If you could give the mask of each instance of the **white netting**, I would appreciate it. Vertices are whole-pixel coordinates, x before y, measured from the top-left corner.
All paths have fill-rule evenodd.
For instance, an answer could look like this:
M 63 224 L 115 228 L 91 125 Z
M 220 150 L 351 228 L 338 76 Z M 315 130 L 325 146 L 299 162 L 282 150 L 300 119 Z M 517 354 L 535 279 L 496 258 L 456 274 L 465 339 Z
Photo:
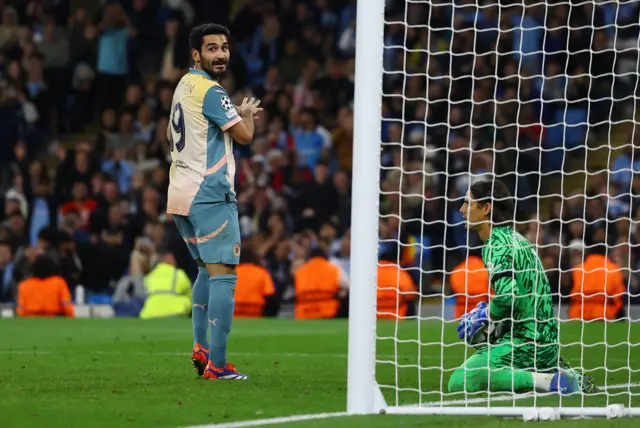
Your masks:
M 640 260 L 640 154 L 640 130 L 637 126 L 639 1 L 562 1 L 544 2 L 481 0 L 398 0 L 386 2 L 384 58 L 380 230 L 381 259 L 378 277 L 378 317 L 383 318 L 399 313 L 401 321 L 380 322 L 377 333 L 376 378 L 389 405 L 602 407 L 616 403 L 634 407 L 640 394 L 640 329 L 628 320 L 640 319 L 640 309 L 636 306 Z M 598 394 L 563 397 L 512 393 L 449 393 L 449 376 L 475 351 L 457 338 L 455 318 L 477 305 L 470 295 L 488 293 L 488 276 L 479 258 L 482 243 L 475 232 L 468 233 L 459 209 L 471 182 L 494 177 L 504 182 L 516 198 L 515 228 L 535 244 L 550 281 L 560 328 L 561 356 L 594 378 L 601 390 Z M 600 300 L 580 300 L 591 293 L 600 293 Z M 591 321 L 602 316 L 621 321 Z M 417 298 L 405 306 L 404 297 Z M 398 283 L 401 298 L 395 299 Z

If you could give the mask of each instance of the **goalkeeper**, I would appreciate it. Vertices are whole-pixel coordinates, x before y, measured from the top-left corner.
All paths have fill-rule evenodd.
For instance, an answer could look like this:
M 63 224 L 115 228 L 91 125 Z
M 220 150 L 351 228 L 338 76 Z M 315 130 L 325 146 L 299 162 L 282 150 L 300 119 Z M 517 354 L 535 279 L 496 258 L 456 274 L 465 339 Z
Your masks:
M 597 388 L 591 379 L 572 369 L 559 357 L 558 324 L 554 314 L 550 284 L 534 247 L 521 235 L 512 229 L 513 207 L 510 193 L 504 184 L 497 180 L 475 182 L 467 194 L 461 210 L 470 230 L 477 232 L 484 243 L 482 258 L 489 273 L 491 286 L 494 296 L 488 306 L 484 302 L 462 317 L 458 329 L 459 337 L 479 349 L 463 365 L 454 371 L 448 383 L 448 392 L 523 392 L 530 391 L 571 393 L 580 391 L 595 392 Z

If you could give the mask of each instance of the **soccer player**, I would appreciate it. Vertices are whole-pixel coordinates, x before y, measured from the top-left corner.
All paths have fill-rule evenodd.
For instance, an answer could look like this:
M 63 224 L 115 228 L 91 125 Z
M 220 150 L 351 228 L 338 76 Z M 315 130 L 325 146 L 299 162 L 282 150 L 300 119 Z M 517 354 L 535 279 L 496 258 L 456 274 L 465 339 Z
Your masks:
M 178 84 L 174 93 L 168 132 L 172 160 L 168 192 L 167 211 L 171 215 L 199 268 L 198 275 L 193 287 L 193 303 L 192 316 L 194 345 L 192 351 L 192 362 L 199 375 L 209 379 L 243 380 L 248 378 L 226 360 L 226 348 L 234 311 L 234 290 L 237 278 L 235 267 L 239 263 L 240 249 L 240 236 L 236 197 L 234 189 L 235 164 L 232 139 L 241 144 L 250 144 L 254 135 L 254 117 L 261 109 L 257 100 L 246 100 L 236 109 L 218 80 L 226 71 L 230 56 L 228 39 L 230 34 L 226 27 L 215 24 L 205 24 L 193 28 L 190 34 L 190 46 L 194 65 Z
M 495 294 L 488 305 L 484 302 L 462 317 L 458 326 L 459 337 L 479 348 L 460 368 L 456 369 L 449 380 L 448 387 L 450 392 L 484 392 L 488 391 L 523 392 L 530 391 L 571 393 L 580 391 L 595 392 L 596 388 L 592 379 L 571 368 L 559 355 L 558 324 L 554 314 L 550 284 L 534 246 L 512 228 L 513 205 L 509 191 L 504 184 L 497 180 L 476 182 L 470 188 L 460 209 L 470 230 L 476 231 L 483 242 L 482 258 L 490 277 L 490 286 Z M 488 337 L 484 332 L 489 329 Z M 477 344 L 478 337 L 483 339 Z

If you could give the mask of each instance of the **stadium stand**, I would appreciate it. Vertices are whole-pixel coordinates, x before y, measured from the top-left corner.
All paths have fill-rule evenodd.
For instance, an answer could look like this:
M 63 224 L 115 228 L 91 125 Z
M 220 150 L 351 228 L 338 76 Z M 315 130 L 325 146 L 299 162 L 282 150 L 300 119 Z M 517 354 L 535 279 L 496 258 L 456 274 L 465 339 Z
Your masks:
M 319 247 L 348 274 L 351 212 L 350 185 L 352 150 L 355 31 L 355 0 L 275 0 L 217 1 L 214 14 L 206 1 L 165 0 L 94 1 L 89 8 L 74 0 L 0 0 L 0 175 L 3 193 L 0 234 L 0 303 L 15 302 L 17 283 L 31 276 L 30 264 L 42 252 L 55 260 L 76 300 L 78 284 L 86 289 L 88 302 L 110 303 L 118 283 L 152 270 L 156 248 L 170 248 L 176 264 L 193 279 L 196 272 L 186 249 L 164 208 L 169 156 L 165 133 L 174 85 L 189 67 L 188 31 L 192 25 L 208 20 L 229 24 L 233 35 L 231 71 L 221 82 L 237 104 L 250 93 L 262 99 L 266 108 L 251 147 L 236 147 L 238 197 L 243 243 L 270 273 L 276 292 L 264 303 L 267 315 L 276 316 L 282 303 L 293 300 L 293 271 L 303 264 L 312 248 Z M 385 96 L 382 140 L 420 146 L 427 132 L 427 149 L 466 144 L 464 129 L 472 125 L 486 133 L 474 150 L 492 150 L 494 138 L 506 149 L 496 166 L 513 190 L 517 174 L 534 173 L 518 180 L 519 218 L 534 214 L 538 188 L 546 194 L 569 194 L 583 188 L 582 176 L 572 176 L 561 185 L 557 172 L 585 167 L 585 140 L 599 146 L 609 139 L 626 145 L 633 130 L 626 126 L 611 128 L 606 125 L 566 129 L 572 123 L 600 124 L 611 117 L 629 117 L 637 99 L 637 75 L 613 76 L 601 68 L 606 63 L 620 67 L 637 60 L 603 50 L 613 38 L 608 30 L 592 30 L 614 22 L 608 7 L 582 3 L 570 8 L 564 3 L 546 17 L 563 22 L 562 14 L 571 13 L 572 30 L 561 29 L 546 37 L 526 38 L 524 50 L 545 56 L 546 77 L 563 76 L 551 90 L 569 93 L 567 111 L 540 88 L 542 83 L 507 54 L 517 42 L 515 33 L 484 32 L 474 52 L 466 51 L 474 35 L 463 31 L 450 41 L 449 16 L 430 16 L 430 23 L 441 25 L 441 31 L 410 30 L 405 38 L 404 26 L 390 26 L 384 42 L 388 46 L 417 45 L 445 52 L 451 42 L 457 56 L 429 62 L 429 115 L 425 116 L 425 104 Z M 402 265 L 408 269 L 420 261 L 424 279 L 411 270 L 415 282 L 423 284 L 423 293 L 440 292 L 447 281 L 445 273 L 460 263 L 464 252 L 447 249 L 466 245 L 466 234 L 454 204 L 445 205 L 439 197 L 460 198 L 470 178 L 462 176 L 454 180 L 404 181 L 402 193 L 419 197 L 383 197 L 381 213 L 397 213 L 404 207 L 402 229 L 392 216 L 381 220 L 381 238 L 397 237 L 402 243 Z M 570 204 L 546 203 L 542 217 L 552 221 L 538 226 L 540 243 L 581 246 L 584 226 L 592 237 L 608 225 L 607 242 L 627 244 L 629 251 L 611 252 L 615 262 L 625 270 L 625 282 L 637 295 L 640 258 L 640 230 L 635 227 L 640 180 L 631 172 L 618 172 L 610 191 L 620 195 L 615 204 L 605 198 L 590 199 L 587 220 L 578 200 Z M 462 173 L 465 160 L 438 152 L 423 165 L 412 150 L 384 150 L 383 165 Z M 565 270 L 583 260 L 561 256 L 557 245 L 541 248 L 543 262 L 566 292 L 571 289 L 571 275 L 560 277 L 559 265 Z M 425 95 L 427 80 L 386 73 L 384 94 Z M 385 70 L 415 70 L 425 65 L 424 49 L 405 55 L 405 50 L 386 48 Z M 494 112 L 477 109 L 471 118 L 469 106 L 449 100 L 490 99 L 496 94 L 502 102 L 495 113 L 499 127 L 494 127 Z M 632 22 L 639 12 L 639 3 L 630 2 L 617 17 L 619 24 Z M 382 175 L 382 188 L 399 189 L 399 176 L 391 170 Z M 611 92 L 631 96 L 612 107 L 609 101 L 589 102 Z M 634 148 L 613 162 L 614 171 L 630 167 Z M 638 39 L 638 26 L 625 26 L 616 39 Z M 607 179 L 597 176 L 590 179 L 591 193 L 600 195 Z M 404 12 L 404 1 L 389 1 L 389 18 Z M 482 156 L 473 157 L 473 173 L 487 169 Z M 428 123 L 400 126 L 397 121 L 426 118 Z M 461 225 L 451 228 L 444 242 L 443 219 Z M 424 17 L 430 10 L 424 3 L 413 10 Z M 509 25 L 517 16 L 505 13 L 501 25 Z M 595 168 L 603 161 L 589 155 L 586 160 Z M 457 18 L 455 25 L 464 26 L 472 14 Z M 532 26 L 544 24 L 538 15 L 529 17 Z M 481 79 L 493 74 L 496 66 L 501 80 Z M 543 175 L 533 168 L 542 155 Z M 592 82 L 577 77 L 586 73 L 593 75 Z M 516 160 L 516 148 L 528 150 Z M 420 219 L 428 224 L 421 235 Z M 422 194 L 432 201 L 423 206 Z M 517 105 L 524 111 L 516 119 Z M 487 26 L 494 17 L 486 14 Z

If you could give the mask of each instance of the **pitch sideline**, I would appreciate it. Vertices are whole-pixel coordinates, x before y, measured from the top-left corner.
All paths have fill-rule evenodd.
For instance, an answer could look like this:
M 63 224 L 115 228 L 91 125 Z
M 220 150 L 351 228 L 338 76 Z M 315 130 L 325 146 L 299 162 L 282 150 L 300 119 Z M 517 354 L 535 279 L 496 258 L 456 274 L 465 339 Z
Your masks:
M 334 413 L 324 413 L 301 415 L 282 417 L 277 417 L 265 419 L 252 420 L 235 422 L 217 424 L 201 425 L 186 427 L 184 428 L 240 428 L 258 426 L 270 425 L 311 420 L 324 419 L 347 416 L 347 412 L 336 412 Z
M 524 393 L 512 395 L 500 395 L 490 398 L 475 398 L 463 400 L 453 400 L 438 402 L 427 402 L 422 404 L 421 406 L 447 406 L 459 404 L 479 404 L 497 401 L 502 401 L 519 400 L 529 398 L 533 398 L 534 396 L 543 397 L 555 395 L 555 393 L 541 393 L 527 392 L 529 393 Z M 629 389 L 637 387 L 640 387 L 640 382 L 631 383 L 608 385 L 599 389 L 603 392 L 611 390 Z M 419 406 L 421 405 L 410 405 L 402 407 L 412 407 Z
M 215 424 L 201 425 L 192 426 L 183 428 L 241 428 L 257 426 L 271 425 L 320 419 L 348 416 L 347 412 L 338 412 L 336 413 L 323 413 L 271 418 Z M 420 406 L 446 406 L 460 404 L 480 404 L 489 402 L 500 401 L 519 400 L 533 397 L 535 395 L 542 397 L 553 395 L 553 393 L 544 394 L 544 393 L 526 393 L 509 396 L 505 395 L 498 396 L 491 398 L 479 398 L 464 400 L 454 400 L 438 402 L 426 402 Z M 640 387 L 640 382 L 635 383 L 617 384 L 607 386 L 600 389 L 603 391 L 622 389 L 628 389 L 636 387 Z M 413 407 L 411 406 L 402 406 L 405 407 Z

